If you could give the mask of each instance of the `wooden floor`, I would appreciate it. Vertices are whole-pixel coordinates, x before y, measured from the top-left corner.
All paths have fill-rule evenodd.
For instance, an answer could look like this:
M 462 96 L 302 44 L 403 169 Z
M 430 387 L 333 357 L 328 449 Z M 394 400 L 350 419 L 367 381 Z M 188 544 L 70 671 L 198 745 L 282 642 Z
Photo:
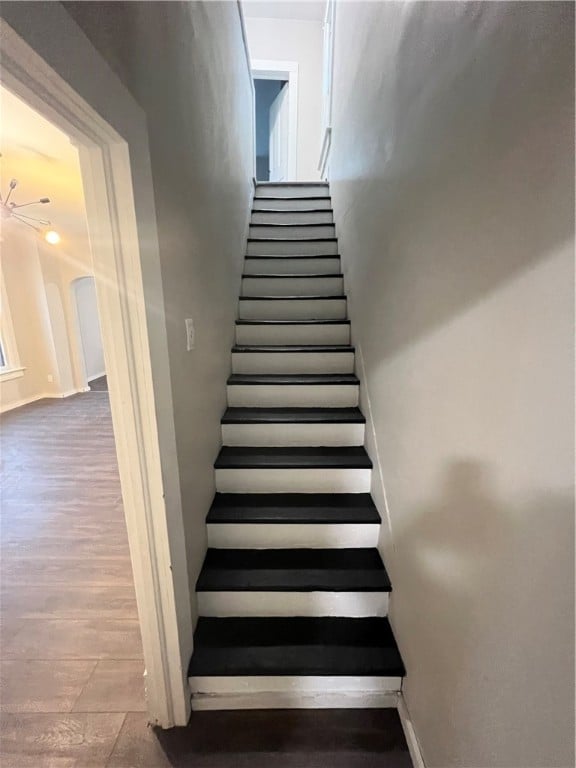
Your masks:
M 0 628 L 1 632 L 0 700 L 1 720 L 0 764 L 5 768 L 164 768 L 171 765 L 195 768 L 361 768 L 407 768 L 411 765 L 397 713 L 390 710 L 361 711 L 245 712 L 195 713 L 189 728 L 164 732 L 146 727 L 142 653 L 107 392 L 96 391 L 62 400 L 44 400 L 5 414 L 0 421 L 2 439 Z

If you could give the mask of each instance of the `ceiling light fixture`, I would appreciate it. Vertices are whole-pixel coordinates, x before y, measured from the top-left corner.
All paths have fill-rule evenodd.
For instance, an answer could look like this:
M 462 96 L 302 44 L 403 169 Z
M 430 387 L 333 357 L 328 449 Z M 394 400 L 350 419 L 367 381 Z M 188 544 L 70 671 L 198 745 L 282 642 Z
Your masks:
M 20 204 L 10 200 L 12 194 L 18 185 L 18 180 L 13 178 L 10 182 L 8 192 L 5 198 L 0 194 L 0 215 L 2 220 L 6 220 L 12 218 L 32 228 L 37 232 L 42 232 L 46 227 L 50 227 L 51 221 L 33 217 L 20 212 L 20 209 L 33 205 L 50 203 L 50 199 L 46 196 L 38 200 Z M 55 245 L 60 239 L 59 235 L 55 232 L 51 230 L 51 234 L 56 236 L 57 240 L 52 240 L 47 237 L 48 233 L 46 233 L 45 239 Z
M 54 230 L 49 230 L 44 233 L 44 238 L 49 244 L 53 245 L 57 245 L 61 239 L 59 233 Z

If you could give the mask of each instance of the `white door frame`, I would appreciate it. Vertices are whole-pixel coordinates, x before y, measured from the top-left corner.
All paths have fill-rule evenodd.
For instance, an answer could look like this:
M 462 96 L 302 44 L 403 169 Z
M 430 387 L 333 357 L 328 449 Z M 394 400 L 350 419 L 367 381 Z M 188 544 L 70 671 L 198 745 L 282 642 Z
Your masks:
M 129 93 L 59 3 L 40 4 L 30 16 L 25 3 L 3 7 L 0 23 L 1 67 L 0 82 L 66 133 L 79 150 L 116 446 L 144 654 L 149 721 L 165 728 L 187 723 L 191 711 L 187 669 L 192 649 L 192 622 L 176 446 L 152 180 L 145 115 Z M 15 30 L 34 43 L 29 45 Z M 74 68 L 68 65 L 73 54 Z
M 298 63 L 293 61 L 251 59 L 251 67 L 253 79 L 288 80 L 288 118 L 289 122 L 288 157 L 288 166 L 289 180 L 294 182 L 297 178 L 297 145 L 298 123 Z M 254 147 L 256 148 L 256 122 L 254 118 Z

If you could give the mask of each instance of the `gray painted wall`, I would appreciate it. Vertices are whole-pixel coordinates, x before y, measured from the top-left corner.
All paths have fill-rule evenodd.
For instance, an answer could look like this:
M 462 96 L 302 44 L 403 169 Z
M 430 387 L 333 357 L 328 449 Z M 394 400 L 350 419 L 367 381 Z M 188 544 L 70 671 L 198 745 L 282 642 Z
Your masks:
M 374 433 L 369 439 L 372 458 L 379 460 L 390 510 L 382 541 L 394 588 L 392 621 L 408 670 L 404 691 L 428 768 L 470 767 L 545 768 L 574 766 L 573 280 L 574 64 L 574 21 L 572 4 L 540 2 L 488 3 L 357 3 L 337 5 L 333 135 L 330 175 L 355 340 L 364 363 L 364 409 L 371 405 Z M 386 521 L 383 487 L 375 470 L 374 493 Z

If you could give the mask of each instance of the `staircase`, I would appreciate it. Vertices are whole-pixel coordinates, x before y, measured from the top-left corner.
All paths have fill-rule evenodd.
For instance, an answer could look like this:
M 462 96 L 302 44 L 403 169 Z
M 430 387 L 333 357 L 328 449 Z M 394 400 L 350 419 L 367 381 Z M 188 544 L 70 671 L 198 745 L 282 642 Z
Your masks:
M 189 672 L 193 709 L 395 706 L 404 668 L 387 617 L 390 582 L 376 546 L 381 520 L 370 495 L 372 464 L 364 448 L 365 419 L 358 407 L 359 383 L 354 371 L 354 357 L 328 185 L 321 183 L 268 183 L 256 187 L 228 390 L 228 407 L 222 419 L 222 448 L 215 463 L 217 493 L 207 517 L 209 548 L 196 586 L 200 613 Z

